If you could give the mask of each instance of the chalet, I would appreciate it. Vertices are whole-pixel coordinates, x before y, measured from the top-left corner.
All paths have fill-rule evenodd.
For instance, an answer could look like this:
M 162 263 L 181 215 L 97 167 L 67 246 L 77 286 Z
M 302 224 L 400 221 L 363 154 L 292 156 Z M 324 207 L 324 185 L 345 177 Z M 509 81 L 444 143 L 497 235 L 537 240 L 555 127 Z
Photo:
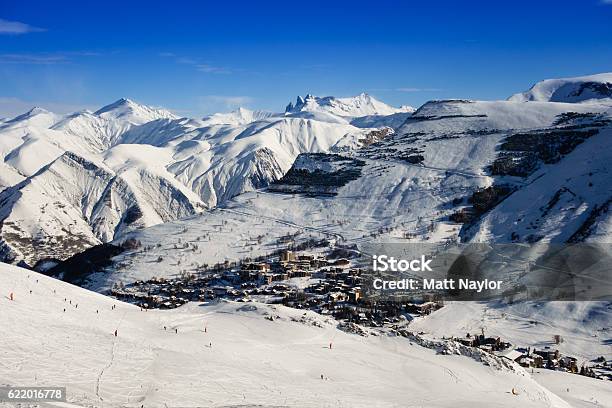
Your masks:
M 344 302 L 348 300 L 348 296 L 346 293 L 337 291 L 339 292 L 333 292 L 329 293 L 329 300 L 332 302 Z
M 579 370 L 577 366 L 577 359 L 573 357 L 568 356 L 564 356 L 560 358 L 559 357 L 558 363 L 559 361 L 559 367 L 560 367 L 570 372 L 574 373 L 578 373 Z
M 287 280 L 289 277 L 287 273 L 274 273 L 264 272 L 258 274 L 258 281 L 263 284 L 271 284 L 272 282 L 279 281 Z
M 324 272 L 324 275 L 325 279 L 337 279 L 338 275 L 338 272 L 335 270 L 328 270 Z
M 245 271 L 264 272 L 269 272 L 270 270 L 270 265 L 267 263 L 246 263 L 241 265 L 241 270 Z
M 356 303 L 361 297 L 362 296 L 362 292 L 360 287 L 355 287 L 348 292 L 348 297 L 350 302 Z
M 329 264 L 327 260 L 323 258 L 318 258 L 311 261 L 310 264 L 312 268 L 322 268 L 328 266 Z
M 510 349 L 500 354 L 500 357 L 519 363 L 527 356 L 526 354 L 516 349 Z
M 405 308 L 408 313 L 412 313 L 422 315 L 428 315 L 433 312 L 441 308 L 443 306 L 437 302 L 425 302 L 420 304 L 410 303 L 406 304 Z
M 533 353 L 540 356 L 545 360 L 558 360 L 560 356 L 559 350 L 553 350 L 546 346 L 544 350 L 534 350 Z

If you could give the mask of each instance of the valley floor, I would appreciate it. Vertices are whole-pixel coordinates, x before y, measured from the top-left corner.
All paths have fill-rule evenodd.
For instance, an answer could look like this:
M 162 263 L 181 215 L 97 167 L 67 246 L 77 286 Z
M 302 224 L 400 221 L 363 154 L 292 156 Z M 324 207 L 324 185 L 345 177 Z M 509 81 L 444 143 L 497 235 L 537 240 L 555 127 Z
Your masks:
M 266 406 L 327 407 L 552 407 L 612 406 L 612 392 L 609 382 L 553 372 L 530 374 L 522 370 L 494 369 L 465 356 L 442 355 L 400 337 L 378 336 L 362 337 L 337 330 L 335 322 L 310 312 L 254 303 L 222 302 L 210 305 L 191 303 L 171 311 L 142 311 L 137 307 L 22 269 L 0 264 L 0 385 L 26 385 L 67 386 L 69 404 L 90 407 L 180 407 Z

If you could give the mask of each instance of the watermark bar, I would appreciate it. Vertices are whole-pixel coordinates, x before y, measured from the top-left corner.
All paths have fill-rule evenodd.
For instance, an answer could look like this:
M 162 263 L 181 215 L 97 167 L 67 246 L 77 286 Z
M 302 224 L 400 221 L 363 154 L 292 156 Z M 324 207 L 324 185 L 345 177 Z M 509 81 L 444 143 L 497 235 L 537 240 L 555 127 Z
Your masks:
M 361 257 L 353 261 L 364 271 L 363 298 L 373 300 L 424 299 L 455 300 L 494 300 L 519 301 L 523 300 L 542 301 L 612 301 L 612 244 L 604 243 L 556 244 L 545 243 L 529 244 L 459 244 L 437 243 L 375 243 L 364 245 Z
M 15 403 L 22 402 L 66 402 L 66 387 L 15 387 L 0 387 L 0 402 L 11 402 Z

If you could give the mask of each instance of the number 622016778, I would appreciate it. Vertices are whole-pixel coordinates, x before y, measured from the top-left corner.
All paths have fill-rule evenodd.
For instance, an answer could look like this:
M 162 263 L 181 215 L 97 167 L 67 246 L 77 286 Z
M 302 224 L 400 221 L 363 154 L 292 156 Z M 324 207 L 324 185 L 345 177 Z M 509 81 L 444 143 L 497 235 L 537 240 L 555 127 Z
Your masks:
M 65 387 L 0 387 L 0 401 L 19 401 L 23 402 L 30 401 L 66 401 L 66 392 Z

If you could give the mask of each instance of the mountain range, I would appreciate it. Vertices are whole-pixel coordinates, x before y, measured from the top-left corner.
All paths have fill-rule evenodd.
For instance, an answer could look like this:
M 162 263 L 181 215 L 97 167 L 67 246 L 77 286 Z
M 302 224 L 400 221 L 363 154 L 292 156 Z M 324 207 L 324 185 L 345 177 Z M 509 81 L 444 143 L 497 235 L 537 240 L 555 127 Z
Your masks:
M 428 102 L 417 109 L 407 107 L 393 108 L 364 93 L 352 98 L 305 96 L 288 105 L 284 113 L 254 112 L 243 108 L 228 114 L 216 114 L 200 119 L 179 118 L 167 110 L 147 107 L 124 98 L 95 112 L 84 111 L 62 116 L 37 108 L 0 124 L 0 150 L 3 156 L 0 201 L 0 252 L 5 261 L 34 265 L 44 260 L 63 260 L 99 243 L 124 240 L 131 236 L 162 243 L 176 226 L 210 234 L 216 224 L 238 223 L 233 234 L 217 230 L 208 250 L 189 261 L 204 263 L 243 257 L 238 248 L 251 244 L 263 227 L 269 245 L 255 245 L 252 253 L 266 251 L 276 238 L 292 229 L 340 239 L 356 244 L 373 241 L 483 241 L 487 242 L 609 240 L 612 225 L 607 211 L 612 194 L 609 186 L 611 87 L 611 74 L 543 81 L 505 101 L 441 100 Z M 177 270 L 164 261 L 154 266 L 140 266 L 146 275 Z
M 198 120 L 178 117 L 166 110 L 144 106 L 127 99 L 121 99 L 94 112 L 84 111 L 62 116 L 37 108 L 0 124 L 0 149 L 3 158 L 0 182 L 0 218 L 2 222 L 2 250 L 4 259 L 20 259 L 32 265 L 44 258 L 62 259 L 96 244 L 109 241 L 129 231 L 189 216 L 218 205 L 241 193 L 261 188 L 278 179 L 289 169 L 298 154 L 308 152 L 324 152 L 357 146 L 374 128 L 351 125 L 351 116 L 337 116 L 333 112 L 374 114 L 392 112 L 393 108 L 366 95 L 353 98 L 329 98 L 315 111 L 312 104 L 289 113 L 254 112 L 243 108 L 228 114 L 216 114 Z

